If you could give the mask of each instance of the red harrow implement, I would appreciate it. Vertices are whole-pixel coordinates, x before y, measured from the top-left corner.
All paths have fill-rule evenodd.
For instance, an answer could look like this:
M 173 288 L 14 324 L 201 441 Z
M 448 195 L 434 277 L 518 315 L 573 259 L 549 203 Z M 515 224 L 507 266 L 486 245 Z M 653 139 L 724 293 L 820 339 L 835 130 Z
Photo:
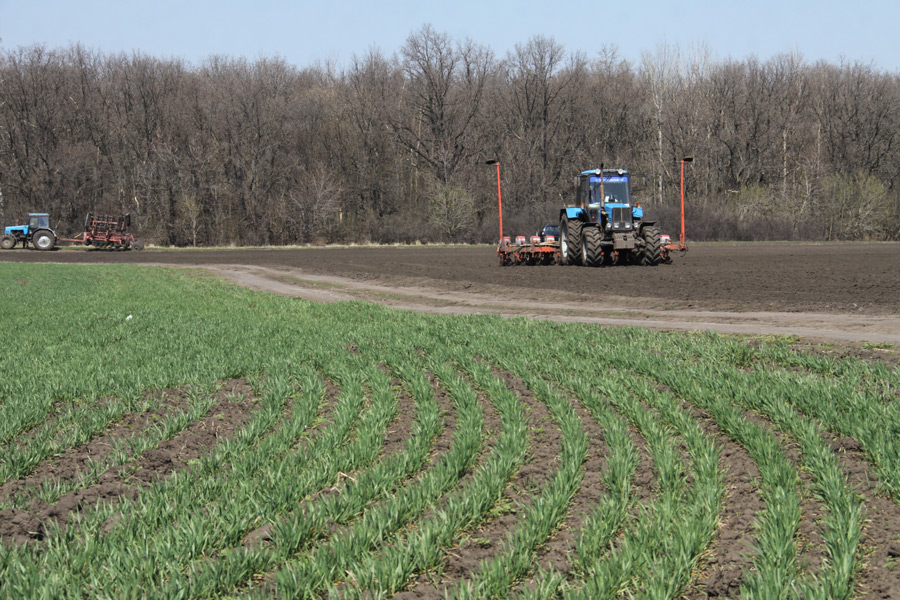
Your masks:
M 136 242 L 133 235 L 126 230 L 130 225 L 130 215 L 95 215 L 88 213 L 85 219 L 84 226 L 85 231 L 74 238 L 62 239 L 62 241 L 85 244 L 83 245 L 110 249 L 125 250 L 132 249 L 139 250 L 144 247 L 140 242 Z

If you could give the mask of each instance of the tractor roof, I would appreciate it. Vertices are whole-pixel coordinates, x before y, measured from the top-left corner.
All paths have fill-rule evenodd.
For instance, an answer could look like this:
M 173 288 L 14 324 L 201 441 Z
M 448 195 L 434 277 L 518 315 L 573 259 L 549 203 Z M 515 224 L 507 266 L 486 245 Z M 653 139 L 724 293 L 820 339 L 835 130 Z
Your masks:
M 612 176 L 616 175 L 621 176 L 627 176 L 628 173 L 627 170 L 621 169 L 595 169 L 591 170 L 586 170 L 581 173 L 581 175 L 588 176 L 597 176 L 601 175 L 601 173 L 605 176 Z

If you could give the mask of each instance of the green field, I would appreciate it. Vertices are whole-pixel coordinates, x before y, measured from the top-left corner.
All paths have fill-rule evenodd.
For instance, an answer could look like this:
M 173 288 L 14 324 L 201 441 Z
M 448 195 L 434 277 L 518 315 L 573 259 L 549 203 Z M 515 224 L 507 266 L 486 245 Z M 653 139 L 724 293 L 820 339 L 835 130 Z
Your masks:
M 0 567 L 0 597 L 24 598 L 388 597 L 403 590 L 454 598 L 671 598 L 703 596 L 719 571 L 733 572 L 729 595 L 751 598 L 853 598 L 880 587 L 899 592 L 893 551 L 900 538 L 900 370 L 883 364 L 796 351 L 786 338 L 740 339 L 709 333 L 672 333 L 482 316 L 452 317 L 403 312 L 368 303 L 319 304 L 242 289 L 195 271 L 143 267 L 0 264 L 0 321 L 6 342 L 0 361 Z M 754 464 L 750 491 L 759 507 L 745 531 L 730 532 L 739 507 L 737 455 Z M 223 422 L 222 435 L 191 453 L 188 441 Z M 148 458 L 164 449 L 184 459 L 152 472 Z M 93 442 L 91 455 L 63 473 L 59 465 Z M 480 552 L 462 574 L 449 567 L 475 547 Z M 13 526 L 40 515 L 39 531 Z

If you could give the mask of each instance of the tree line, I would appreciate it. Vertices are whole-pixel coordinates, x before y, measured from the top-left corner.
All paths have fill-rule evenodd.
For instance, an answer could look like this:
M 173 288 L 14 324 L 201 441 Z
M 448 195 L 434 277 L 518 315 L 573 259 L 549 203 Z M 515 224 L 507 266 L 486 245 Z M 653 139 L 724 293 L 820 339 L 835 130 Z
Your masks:
M 572 179 L 578 171 L 603 165 L 631 170 L 637 198 L 672 234 L 677 223 L 681 158 L 694 157 L 686 170 L 686 207 L 690 239 L 900 240 L 900 78 L 860 62 L 807 64 L 798 54 L 714 61 L 702 46 L 686 49 L 661 44 L 632 64 L 607 45 L 591 58 L 548 37 L 532 37 L 501 58 L 472 40 L 455 40 L 427 25 L 413 32 L 394 56 L 373 48 L 341 68 L 326 62 L 298 68 L 279 58 L 244 59 L 213 55 L 199 65 L 138 54 L 103 54 L 78 45 L 67 48 L 21 47 L 0 53 L 0 219 L 7 226 L 31 211 L 50 212 L 61 231 L 77 231 L 86 213 L 129 213 L 142 240 L 169 245 L 246 245 L 312 243 L 487 242 L 497 238 L 496 170 L 484 161 L 500 160 L 505 232 L 525 234 L 556 220 L 559 208 L 573 198 Z

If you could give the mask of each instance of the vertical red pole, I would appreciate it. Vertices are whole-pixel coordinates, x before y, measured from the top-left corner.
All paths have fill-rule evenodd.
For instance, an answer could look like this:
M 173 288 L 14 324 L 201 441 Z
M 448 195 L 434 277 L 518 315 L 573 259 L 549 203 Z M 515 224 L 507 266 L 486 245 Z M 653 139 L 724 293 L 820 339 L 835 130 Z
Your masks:
M 681 160 L 680 166 L 681 182 L 680 190 L 681 194 L 680 213 L 681 220 L 680 241 L 680 250 L 684 250 L 686 248 L 685 241 L 685 231 L 684 208 L 684 170 L 685 160 Z
M 500 163 L 499 160 L 496 164 L 497 170 L 497 176 L 498 198 L 499 220 L 499 225 L 500 241 L 502 244 L 503 238 L 503 233 L 502 210 L 502 201 L 500 181 Z

